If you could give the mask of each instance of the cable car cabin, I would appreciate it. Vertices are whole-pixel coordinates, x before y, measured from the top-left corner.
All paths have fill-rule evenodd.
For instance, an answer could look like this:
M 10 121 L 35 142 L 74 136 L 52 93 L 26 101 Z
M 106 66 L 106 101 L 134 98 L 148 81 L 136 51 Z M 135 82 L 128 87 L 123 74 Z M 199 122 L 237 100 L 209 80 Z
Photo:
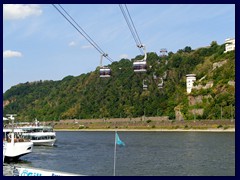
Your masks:
M 163 88 L 163 83 L 159 83 L 161 84 L 158 84 L 158 88 L 160 89 Z
M 163 78 L 159 78 L 161 79 L 161 83 L 158 83 L 158 87 L 159 89 L 163 88 L 163 82 L 164 84 Z
M 146 72 L 147 70 L 147 65 L 146 61 L 135 61 L 133 64 L 134 73 L 135 72 Z
M 102 78 L 107 77 L 111 77 L 111 69 L 107 67 L 101 67 L 100 70 L 100 77 L 104 77 Z
M 148 89 L 148 85 L 144 82 L 146 82 L 146 80 L 143 80 L 143 90 L 147 90 Z

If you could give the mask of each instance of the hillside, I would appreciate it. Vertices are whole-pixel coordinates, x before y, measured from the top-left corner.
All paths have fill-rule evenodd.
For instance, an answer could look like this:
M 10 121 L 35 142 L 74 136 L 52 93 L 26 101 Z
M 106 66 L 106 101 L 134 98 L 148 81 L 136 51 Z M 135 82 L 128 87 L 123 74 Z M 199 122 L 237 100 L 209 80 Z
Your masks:
M 32 121 L 35 117 L 42 121 L 73 119 L 122 118 L 129 117 L 131 118 L 144 116 L 167 116 L 171 119 L 181 120 L 204 119 L 230 119 L 234 118 L 235 110 L 235 51 L 224 53 L 224 45 L 219 45 L 213 41 L 209 47 L 205 47 L 193 50 L 188 46 L 175 53 L 169 52 L 167 56 L 159 57 L 155 52 L 150 52 L 147 57 L 148 69 L 147 73 L 138 74 L 133 71 L 132 64 L 134 60 L 142 58 L 142 56 L 137 56 L 133 60 L 122 59 L 109 65 L 112 70 L 112 77 L 108 78 L 99 78 L 99 67 L 94 71 L 74 77 L 75 76 L 68 76 L 59 81 L 42 81 L 22 83 L 12 87 L 3 94 L 4 114 L 13 113 L 17 114 L 20 121 Z M 191 93 L 187 95 L 186 88 L 186 74 L 196 73 L 197 80 Z M 143 89 L 143 79 L 145 85 L 149 85 L 146 90 Z M 157 86 L 161 84 L 161 89 Z

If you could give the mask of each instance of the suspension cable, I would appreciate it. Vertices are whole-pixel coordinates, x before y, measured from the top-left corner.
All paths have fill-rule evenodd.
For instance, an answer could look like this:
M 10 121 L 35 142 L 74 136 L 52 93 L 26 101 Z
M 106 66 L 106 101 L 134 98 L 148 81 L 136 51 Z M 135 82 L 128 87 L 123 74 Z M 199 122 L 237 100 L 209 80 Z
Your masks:
M 126 22 L 127 22 L 128 27 L 134 39 L 136 44 L 140 51 L 140 53 L 144 54 L 142 48 L 141 50 L 142 44 L 138 34 L 132 19 L 127 7 L 125 3 L 125 8 L 127 12 L 127 14 L 124 10 L 124 9 L 120 3 L 119 6 Z M 128 14 L 128 18 L 127 16 Z M 131 23 L 129 22 L 131 21 Z M 130 21 L 129 20 L 130 18 Z
M 134 29 L 136 33 L 136 35 L 140 44 L 138 45 L 142 45 L 141 41 L 138 34 L 132 19 L 126 4 L 125 3 L 125 7 L 127 11 L 131 21 Z
M 98 45 L 81 27 L 73 18 L 60 4 L 58 4 L 60 8 L 64 11 L 66 15 L 57 7 L 53 4 L 52 4 L 55 9 L 72 25 L 88 42 L 101 54 L 108 54 L 104 52 Z M 112 57 L 111 59 L 108 55 L 103 57 L 107 58 L 110 62 L 113 62 Z M 69 18 L 71 19 L 73 22 L 70 21 Z M 68 18 L 65 16 L 68 15 L 66 16 L 70 17 Z M 74 21 L 75 25 L 73 23 Z
M 138 44 L 138 38 L 137 40 L 136 36 L 133 31 L 132 26 L 131 26 L 126 14 L 122 6 L 123 5 L 119 5 L 120 8 L 124 17 L 126 22 L 127 22 L 128 27 L 136 43 L 137 46 Z

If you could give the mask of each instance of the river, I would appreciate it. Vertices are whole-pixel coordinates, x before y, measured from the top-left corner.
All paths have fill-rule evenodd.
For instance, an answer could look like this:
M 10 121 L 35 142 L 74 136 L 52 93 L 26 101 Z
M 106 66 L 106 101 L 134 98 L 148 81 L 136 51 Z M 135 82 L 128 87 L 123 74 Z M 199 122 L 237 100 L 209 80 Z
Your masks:
M 137 132 L 121 132 L 117 132 L 120 138 L 125 144 L 125 146 L 117 146 L 116 151 L 116 168 L 115 170 L 116 176 L 235 176 L 235 133 L 227 132 Z M 34 146 L 33 152 L 27 155 L 23 156 L 17 165 L 21 165 L 67 172 L 93 176 L 113 176 L 114 166 L 114 150 L 115 136 L 114 132 L 74 131 L 58 131 L 56 146 L 52 147 Z

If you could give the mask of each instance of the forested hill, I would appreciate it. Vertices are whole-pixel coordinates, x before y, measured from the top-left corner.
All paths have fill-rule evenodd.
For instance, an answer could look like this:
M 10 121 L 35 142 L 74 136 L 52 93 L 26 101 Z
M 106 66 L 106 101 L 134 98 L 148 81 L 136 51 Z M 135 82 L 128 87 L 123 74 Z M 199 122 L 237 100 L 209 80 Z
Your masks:
M 27 121 L 31 121 L 36 117 L 39 121 L 70 119 L 110 118 L 127 117 L 154 116 L 169 116 L 169 119 L 182 119 L 186 120 L 197 119 L 218 119 L 222 118 L 227 119 L 234 118 L 235 110 L 235 51 L 224 53 L 225 45 L 218 45 L 214 40 L 209 47 L 200 48 L 193 50 L 188 46 L 175 53 L 169 52 L 167 56 L 160 56 L 153 52 L 149 52 L 147 57 L 148 71 L 145 73 L 138 73 L 134 72 L 132 66 L 134 60 L 143 58 L 141 55 L 132 60 L 122 59 L 109 65 L 112 71 L 112 76 L 109 78 L 99 78 L 99 67 L 94 71 L 74 77 L 75 76 L 68 76 L 59 81 L 43 81 L 22 83 L 12 87 L 3 94 L 4 106 L 4 114 L 13 113 L 17 114 L 18 120 Z M 186 87 L 186 74 L 192 74 L 196 74 L 196 78 L 195 87 L 190 94 L 187 94 Z M 143 89 L 143 83 L 148 86 L 146 90 Z M 163 79 L 163 86 L 159 88 L 157 84 L 162 84 Z

